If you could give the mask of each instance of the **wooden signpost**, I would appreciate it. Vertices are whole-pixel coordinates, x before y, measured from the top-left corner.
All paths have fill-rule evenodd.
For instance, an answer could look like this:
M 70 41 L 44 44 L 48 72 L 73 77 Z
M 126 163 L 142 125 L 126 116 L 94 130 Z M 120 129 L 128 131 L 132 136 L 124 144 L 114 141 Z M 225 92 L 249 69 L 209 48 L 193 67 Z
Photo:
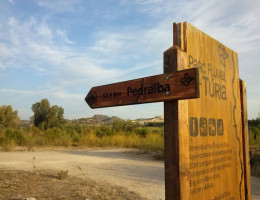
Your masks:
M 93 87 L 88 94 L 85 99 L 88 104 L 91 108 L 96 108 L 116 106 L 135 104 L 148 103 L 162 101 L 170 101 L 180 99 L 199 98 L 198 75 L 198 71 L 195 67 L 194 69 L 185 70 L 174 73 L 163 74 L 155 76 L 148 77 L 117 83 L 106 85 L 101 86 Z
M 173 36 L 174 46 L 164 52 L 164 74 L 145 78 L 102 86 L 92 88 L 85 99 L 91 108 L 95 108 L 164 101 L 165 181 L 165 199 L 219 200 L 251 200 L 250 179 L 250 170 L 248 149 L 246 99 L 246 90 L 245 83 L 239 79 L 238 66 L 238 57 L 236 53 L 219 42 L 189 24 L 185 23 L 174 24 L 174 32 Z

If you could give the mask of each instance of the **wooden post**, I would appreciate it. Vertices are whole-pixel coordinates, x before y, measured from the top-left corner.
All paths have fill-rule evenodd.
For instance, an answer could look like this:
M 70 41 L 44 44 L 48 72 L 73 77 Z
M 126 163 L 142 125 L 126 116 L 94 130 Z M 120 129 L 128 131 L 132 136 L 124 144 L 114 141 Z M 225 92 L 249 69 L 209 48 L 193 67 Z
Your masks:
M 250 200 L 252 199 L 251 194 L 251 187 L 250 168 L 250 164 L 249 149 L 248 130 L 247 110 L 247 103 L 246 88 L 246 84 L 244 81 L 240 79 L 240 89 L 241 101 L 242 127 L 243 148 L 244 170 L 244 174 L 245 194 L 245 198 L 246 200 Z
M 181 189 L 183 189 L 181 186 L 181 181 L 180 177 L 181 173 L 180 168 L 180 161 L 182 160 L 180 157 L 181 150 L 179 148 L 179 143 L 181 138 L 179 136 L 179 125 L 178 127 L 179 119 L 179 115 L 187 116 L 187 113 L 183 112 L 178 112 L 178 105 L 185 102 L 183 101 L 174 100 L 176 101 L 164 102 L 164 134 L 165 156 L 165 199 L 170 200 L 174 199 L 179 200 L 177 199 L 182 199 L 181 194 Z M 164 52 L 164 73 L 176 72 L 183 69 L 186 64 L 186 53 L 182 51 L 177 47 L 172 47 Z
M 242 128 L 240 90 L 238 67 L 238 57 L 237 53 L 227 47 L 186 22 L 173 25 L 174 30 L 173 34 L 174 44 L 180 48 L 169 63 L 169 57 L 165 57 L 165 69 L 170 70 L 180 70 L 181 66 L 187 69 L 194 68 L 198 68 L 200 74 L 199 78 L 200 94 L 200 98 L 196 99 L 169 103 L 165 103 L 165 151 L 169 154 L 165 158 L 166 199 L 196 200 L 209 199 L 235 199 L 244 200 L 246 196 L 245 181 L 245 173 L 249 179 L 244 162 L 247 158 L 243 149 L 246 149 L 242 133 Z M 181 60 L 179 55 L 185 55 L 186 62 Z

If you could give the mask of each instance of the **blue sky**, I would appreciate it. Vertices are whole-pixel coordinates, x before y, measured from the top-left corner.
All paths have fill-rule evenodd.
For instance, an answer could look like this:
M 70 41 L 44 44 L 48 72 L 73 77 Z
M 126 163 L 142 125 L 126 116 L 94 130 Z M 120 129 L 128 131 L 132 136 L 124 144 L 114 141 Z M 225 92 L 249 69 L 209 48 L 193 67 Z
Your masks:
M 127 119 L 131 119 L 163 115 L 163 103 L 157 103 L 90 110 L 84 99 L 90 88 L 94 86 L 159 74 L 163 71 L 162 61 L 163 57 L 163 52 L 172 46 L 172 22 L 188 22 L 215 38 L 238 53 L 239 57 L 240 77 L 247 82 L 248 110 L 249 119 L 257 117 L 260 107 L 259 79 L 260 69 L 260 0 L 254 0 L 193 0 L 181 0 L 175 1 L 165 0 L 52 0 L 1 0 L 0 13 L 0 105 L 11 105 L 17 110 L 21 119 L 29 119 L 33 114 L 31 110 L 31 105 L 44 98 L 48 98 L 51 104 L 62 106 L 65 110 L 65 118 L 72 119 L 92 116 L 96 114 L 102 114 L 118 116 Z

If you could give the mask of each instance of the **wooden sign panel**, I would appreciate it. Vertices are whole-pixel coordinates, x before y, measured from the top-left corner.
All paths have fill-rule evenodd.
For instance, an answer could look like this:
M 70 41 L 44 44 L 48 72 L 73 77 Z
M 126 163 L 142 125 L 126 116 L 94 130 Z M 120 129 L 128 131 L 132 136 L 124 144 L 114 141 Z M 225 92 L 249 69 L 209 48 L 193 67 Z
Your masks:
M 88 104 L 91 108 L 98 108 L 114 106 L 120 106 L 125 105 L 146 103 L 164 101 L 169 101 L 179 99 L 183 99 L 196 98 L 199 96 L 198 83 L 198 69 L 189 69 L 174 73 L 164 74 L 122 82 L 106 85 L 101 86 L 93 87 L 88 94 L 85 99 Z
M 165 176 L 171 176 L 177 180 L 174 187 L 166 183 L 166 198 L 171 197 L 174 193 L 176 199 L 209 200 L 240 200 L 245 199 L 244 165 L 243 161 L 242 138 L 241 112 L 238 64 L 238 54 L 216 40 L 202 32 L 188 23 L 184 23 L 174 24 L 174 45 L 178 46 L 182 52 L 186 69 L 198 68 L 200 75 L 200 98 L 191 100 L 176 102 L 173 106 L 175 110 L 172 121 L 176 124 L 175 133 L 171 134 L 178 134 L 177 138 L 174 144 L 178 151 L 178 155 L 173 154 L 178 158 L 178 162 L 173 163 L 169 158 L 166 162 Z M 170 166 L 174 169 L 178 169 L 179 173 L 174 174 L 168 166 Z M 182 70 L 182 66 L 176 65 L 174 70 Z M 169 115 L 166 108 L 165 115 Z M 177 191 L 171 191 L 174 189 L 178 188 Z M 166 67 L 168 63 L 163 63 Z

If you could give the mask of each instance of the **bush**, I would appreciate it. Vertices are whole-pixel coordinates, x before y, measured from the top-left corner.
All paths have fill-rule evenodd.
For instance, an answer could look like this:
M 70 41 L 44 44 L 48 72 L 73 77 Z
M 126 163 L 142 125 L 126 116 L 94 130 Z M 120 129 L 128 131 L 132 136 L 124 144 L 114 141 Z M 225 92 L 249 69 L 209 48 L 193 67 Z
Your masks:
M 48 128 L 45 134 L 45 136 L 48 142 L 52 143 L 53 141 L 58 140 L 61 138 L 62 134 L 61 129 L 59 128 L 50 128 L 49 130 Z
M 82 130 L 80 129 L 77 128 L 79 127 L 66 126 L 68 127 L 63 127 L 63 129 L 62 129 L 65 135 L 69 136 L 72 140 L 74 142 L 78 142 L 80 137 L 80 135 L 82 132 Z
M 259 177 L 260 177 L 260 155 L 258 154 L 254 154 L 250 155 L 250 162 L 251 170 L 251 174 L 256 176 Z
M 47 129 L 45 137 L 46 143 L 50 145 L 61 146 L 71 146 L 72 142 L 72 140 L 69 134 L 63 133 L 61 129 L 59 128 L 49 128 L 51 129 Z
M 8 152 L 13 150 L 15 146 L 15 142 L 12 140 L 4 139 L 6 140 L 4 140 L 1 142 L 2 150 Z
M 260 145 L 260 129 L 256 127 L 253 127 L 249 129 L 249 144 L 252 145 Z
M 161 136 L 157 134 L 151 133 L 153 134 L 148 134 L 146 138 L 144 139 L 143 144 L 141 147 L 141 149 L 148 151 L 156 152 L 159 153 L 164 151 L 164 138 Z
M 34 136 L 41 136 L 45 134 L 37 127 L 33 126 L 32 126 L 28 128 L 27 129 L 26 131 L 28 132 L 26 133 Z
M 0 106 L 0 125 L 6 128 L 17 128 L 20 124 L 20 120 L 18 116 L 18 112 L 17 110 L 13 111 L 13 109 L 11 105 L 2 105 L 4 106 Z
M 109 136 L 113 135 L 113 132 L 111 128 L 107 126 L 100 126 L 96 131 L 96 136 L 100 137 Z
M 130 120 L 115 120 L 112 125 L 112 128 L 115 134 L 118 133 L 124 132 L 127 133 L 133 133 L 135 131 L 136 127 L 136 125 Z
M 68 170 L 65 171 L 61 170 L 58 174 L 58 179 L 63 180 L 67 178 L 68 178 Z
M 33 126 L 28 128 L 18 129 L 0 129 L 0 145 L 2 145 L 3 149 L 7 151 L 11 150 L 15 145 L 26 145 L 29 150 L 33 150 L 35 146 L 42 146 L 46 145 L 53 146 L 72 146 L 70 145 L 79 146 L 77 145 L 88 147 L 108 147 L 131 148 L 138 148 L 146 151 L 163 152 L 163 128 L 159 127 L 136 127 L 131 123 L 127 121 L 119 121 L 114 124 L 114 128 L 111 126 L 86 126 L 82 125 L 74 124 L 67 125 L 61 128 L 50 128 L 46 130 L 39 130 L 41 129 Z
M 137 129 L 137 133 L 142 137 L 146 137 L 148 133 L 148 128 L 146 127 L 141 128 Z
M 98 139 L 94 133 L 93 131 L 92 133 L 88 134 L 85 135 L 80 138 L 79 143 L 79 144 L 84 146 L 85 145 L 89 147 L 99 146 L 98 145 Z
M 3 140 L 4 141 L 5 136 L 5 132 L 3 127 L 0 126 L 0 146 Z
M 5 132 L 5 139 L 9 141 L 13 141 L 17 144 L 19 145 L 23 145 L 25 142 L 25 140 L 24 135 L 22 131 L 18 129 L 7 129 Z
M 149 122 L 144 124 L 146 125 L 144 126 L 149 127 L 164 127 L 164 122 Z

